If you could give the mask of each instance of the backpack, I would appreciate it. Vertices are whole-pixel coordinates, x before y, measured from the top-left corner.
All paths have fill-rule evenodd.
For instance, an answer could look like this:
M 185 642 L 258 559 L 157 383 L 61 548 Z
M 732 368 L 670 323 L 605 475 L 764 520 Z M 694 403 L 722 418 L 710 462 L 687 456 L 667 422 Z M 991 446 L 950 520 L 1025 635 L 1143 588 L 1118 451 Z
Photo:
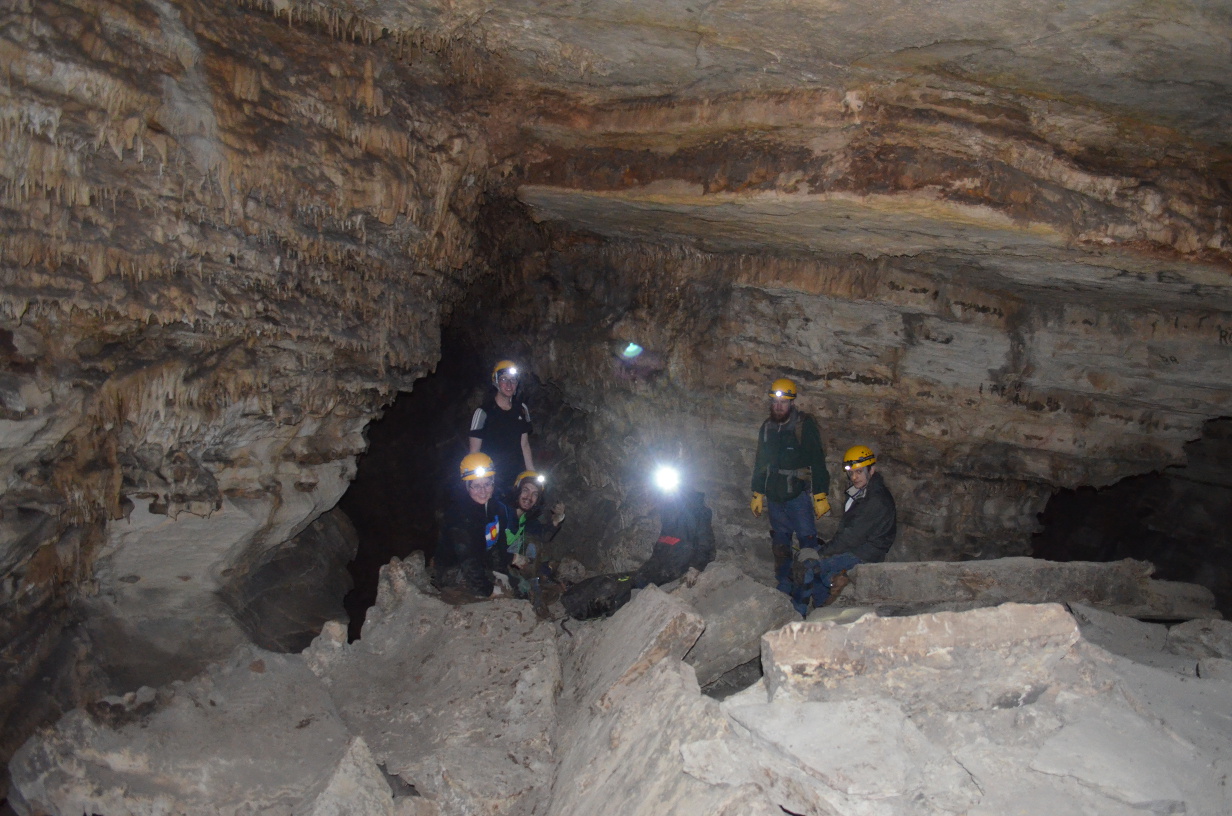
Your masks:
M 633 583 L 631 576 L 627 573 L 594 576 L 585 580 L 569 588 L 561 597 L 561 601 L 570 617 L 580 620 L 585 620 L 610 616 L 630 600 Z

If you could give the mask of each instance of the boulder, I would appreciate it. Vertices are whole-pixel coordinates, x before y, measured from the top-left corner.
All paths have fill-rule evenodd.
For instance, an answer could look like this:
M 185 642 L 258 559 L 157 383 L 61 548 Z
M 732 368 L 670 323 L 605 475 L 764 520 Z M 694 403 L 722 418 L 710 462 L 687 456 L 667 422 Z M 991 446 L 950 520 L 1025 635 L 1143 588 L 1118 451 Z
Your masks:
M 762 634 L 799 618 L 786 594 L 754 581 L 730 563 L 720 562 L 709 565 L 692 586 L 684 584 L 673 595 L 688 604 L 705 620 L 705 629 L 684 660 L 695 668 L 699 684 L 706 686 L 727 672 L 758 657 Z
M 1006 605 L 956 614 L 948 612 L 897 618 L 882 618 L 869 614 L 850 624 L 796 622 L 763 636 L 762 662 L 769 691 L 774 695 L 783 694 L 804 700 L 831 701 L 878 694 L 896 700 L 908 710 L 933 705 L 949 710 L 1016 707 L 1031 702 L 1050 686 L 1052 669 L 1079 639 L 1078 627 L 1071 616 L 1059 605 Z
M 559 742 L 560 763 L 551 784 L 550 816 L 657 816 L 668 813 L 680 816 L 782 816 L 757 785 L 710 781 L 686 770 L 688 746 L 719 740 L 730 733 L 731 726 L 714 701 L 702 696 L 692 669 L 675 657 L 651 648 L 636 650 L 655 662 L 628 666 L 633 670 L 622 674 L 616 687 L 602 692 L 603 685 L 578 688 L 582 697 L 603 702 L 574 709 L 569 721 L 563 722 Z M 604 626 L 629 610 L 635 610 L 650 593 L 643 592 Z
M 881 614 L 916 614 L 932 611 L 958 611 L 1007 603 L 1080 603 L 1130 617 L 1181 620 L 1196 617 L 1218 617 L 1212 592 L 1199 585 L 1153 580 L 1149 577 L 1155 568 L 1147 562 L 1128 559 L 1109 563 L 1083 562 L 1055 562 L 1023 557 L 953 562 L 898 562 L 862 564 L 850 572 L 851 584 L 839 597 L 836 606 L 872 606 Z
M 393 794 L 362 738 L 350 734 L 324 688 L 300 658 L 245 646 L 195 679 L 157 691 L 147 688 L 70 712 L 54 726 L 29 739 L 11 761 L 12 785 L 9 802 L 19 814 L 106 814 L 110 816 L 148 816 L 171 813 L 220 814 L 252 813 L 323 816 L 346 813 L 367 816 L 392 816 L 396 813 Z
M 1194 677 L 1196 673 L 1196 663 L 1193 659 L 1179 656 L 1164 650 L 1168 637 L 1168 629 L 1164 624 L 1146 622 L 1072 602 L 1068 608 L 1079 625 L 1082 636 L 1088 642 L 1112 653 L 1143 664 Z
M 1220 620 L 1206 619 L 1202 620 L 1192 620 L 1175 626 L 1168 630 L 1166 649 L 1174 654 L 1200 658 L 1232 658 L 1232 622 Z
M 423 593 L 417 585 L 415 567 L 396 560 L 382 570 L 377 604 L 369 612 L 359 641 L 344 645 L 337 625 L 314 643 L 309 660 L 332 696 L 348 729 L 368 741 L 373 754 L 386 770 L 437 804 L 443 813 L 470 814 L 529 813 L 546 792 L 542 782 L 553 766 L 552 732 L 555 726 L 555 697 L 561 678 L 553 625 L 539 620 L 528 601 L 506 600 L 451 606 Z

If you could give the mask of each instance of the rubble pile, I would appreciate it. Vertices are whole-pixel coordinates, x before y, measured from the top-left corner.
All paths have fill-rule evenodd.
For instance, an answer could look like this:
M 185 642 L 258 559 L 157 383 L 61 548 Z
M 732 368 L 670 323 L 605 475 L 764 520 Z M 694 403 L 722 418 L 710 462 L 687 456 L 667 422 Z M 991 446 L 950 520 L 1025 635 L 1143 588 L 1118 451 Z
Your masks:
M 343 625 L 332 622 L 302 655 L 278 655 L 248 645 L 193 680 L 112 698 L 72 712 L 28 741 L 13 758 L 11 803 L 20 814 L 280 813 L 403 816 L 530 814 L 836 814 L 840 816 L 1037 813 L 1041 814 L 1229 813 L 1232 800 L 1222 781 L 1232 769 L 1232 686 L 1225 668 L 1232 656 L 1232 623 L 1197 620 L 1170 630 L 1083 605 L 1007 603 L 968 610 L 883 618 L 870 612 L 850 622 L 791 622 L 758 636 L 765 678 L 721 702 L 702 694 L 697 679 L 734 668 L 747 658 L 732 619 L 753 610 L 774 617 L 772 599 L 758 607 L 751 581 L 721 561 L 668 592 L 648 586 L 608 620 L 563 623 L 538 619 L 527 601 L 505 600 L 450 606 L 425 587 L 421 562 L 395 560 L 383 570 L 379 597 L 358 641 L 347 644 Z M 724 588 L 742 601 L 726 608 L 712 600 Z

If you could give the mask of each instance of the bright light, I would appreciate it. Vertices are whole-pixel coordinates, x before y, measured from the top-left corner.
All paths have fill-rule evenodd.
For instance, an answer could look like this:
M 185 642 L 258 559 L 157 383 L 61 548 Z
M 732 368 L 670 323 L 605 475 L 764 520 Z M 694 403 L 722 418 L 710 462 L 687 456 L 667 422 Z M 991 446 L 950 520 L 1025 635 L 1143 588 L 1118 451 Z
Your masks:
M 639 345 L 630 341 L 621 353 L 621 355 L 626 359 L 633 359 L 642 354 L 645 349 Z
M 542 474 L 540 474 L 535 477 L 535 481 L 541 485 L 546 484 L 546 477 Z
M 474 474 L 476 478 L 482 478 L 488 475 L 488 471 L 484 466 L 475 467 Z
M 518 369 L 515 367 L 511 367 L 505 370 L 508 376 L 515 377 L 518 375 Z
M 662 490 L 667 491 L 673 491 L 679 486 L 681 479 L 679 471 L 673 467 L 665 465 L 661 465 L 654 472 L 653 479 L 656 486 Z

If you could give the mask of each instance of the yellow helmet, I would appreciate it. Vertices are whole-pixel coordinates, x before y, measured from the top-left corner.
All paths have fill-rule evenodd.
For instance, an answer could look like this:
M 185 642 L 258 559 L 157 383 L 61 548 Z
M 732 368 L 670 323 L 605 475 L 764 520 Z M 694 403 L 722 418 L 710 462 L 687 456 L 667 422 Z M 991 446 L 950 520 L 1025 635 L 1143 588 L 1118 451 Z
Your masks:
M 546 481 L 546 477 L 542 474 L 531 470 L 527 470 L 520 473 L 515 480 L 513 484 L 515 490 L 520 489 L 523 481 L 530 479 L 542 487 Z
M 492 371 L 491 376 L 492 384 L 495 386 L 499 384 L 499 380 L 502 375 L 517 377 L 519 372 L 515 362 L 510 360 L 502 360 L 497 362 Z
M 771 386 L 769 392 L 770 397 L 790 400 L 794 400 L 797 395 L 797 385 L 793 380 L 785 378 L 781 378 L 774 381 Z
M 460 470 L 463 481 L 469 481 L 496 475 L 492 460 L 488 455 L 481 452 L 476 452 L 467 455 L 461 460 Z
M 869 447 L 862 445 L 857 445 L 848 449 L 844 455 L 843 460 L 843 464 L 844 470 L 849 471 L 866 467 L 876 464 L 876 459 L 875 454 Z

